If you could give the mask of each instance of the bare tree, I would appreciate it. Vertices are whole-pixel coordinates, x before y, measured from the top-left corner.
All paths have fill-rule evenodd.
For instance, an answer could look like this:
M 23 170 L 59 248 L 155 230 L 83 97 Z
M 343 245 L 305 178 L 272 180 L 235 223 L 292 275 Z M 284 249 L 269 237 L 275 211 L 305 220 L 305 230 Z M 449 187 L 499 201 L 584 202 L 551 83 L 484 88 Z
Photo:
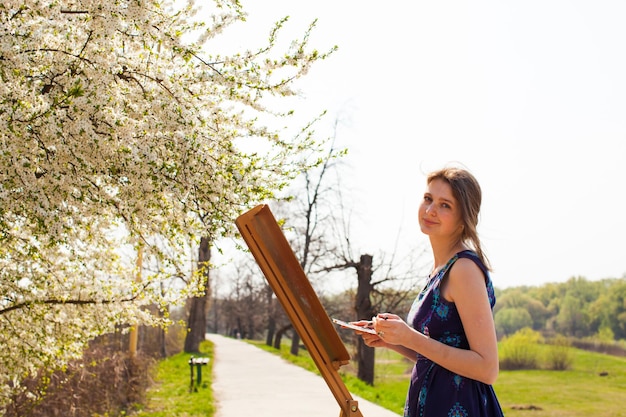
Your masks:
M 204 287 L 200 295 L 190 298 L 189 303 L 190 307 L 188 319 L 188 332 L 185 339 L 184 350 L 187 353 L 194 353 L 199 352 L 200 341 L 204 341 L 207 327 L 207 321 L 206 317 L 210 301 L 209 263 L 211 258 L 211 244 L 210 239 L 203 237 L 200 241 L 198 252 L 197 273 L 203 276 L 202 282 Z
M 287 216 L 286 224 L 292 228 L 288 237 L 304 271 L 310 280 L 327 275 L 330 271 L 354 268 L 357 273 L 357 288 L 354 301 L 354 309 L 355 319 L 368 319 L 380 311 L 393 311 L 416 291 L 416 283 L 423 268 L 415 265 L 426 249 L 412 251 L 404 259 L 399 259 L 398 241 L 389 261 L 381 254 L 379 263 L 375 268 L 372 255 L 362 254 L 357 261 L 352 252 L 348 220 L 351 214 L 343 204 L 342 191 L 339 174 L 333 181 L 329 181 L 329 174 L 339 172 L 336 162 L 337 156 L 344 154 L 335 148 L 336 130 L 339 123 L 335 122 L 335 133 L 328 152 L 322 164 L 317 168 L 304 171 L 302 175 L 304 192 L 295 196 L 296 212 Z M 374 384 L 374 350 L 363 344 L 361 338 L 357 338 L 358 377 L 369 384 Z M 291 353 L 297 356 L 299 347 L 299 337 L 295 331 L 291 346 Z M 275 336 L 274 346 L 280 346 L 280 338 L 290 327 L 284 326 Z M 407 272 L 398 272 L 400 264 L 405 266 Z M 380 278 L 374 279 L 373 274 L 378 269 Z
M 327 275 L 333 271 L 354 268 L 357 273 L 357 288 L 354 300 L 354 319 L 370 318 L 380 311 L 391 311 L 396 309 L 417 291 L 416 283 L 425 268 L 416 266 L 425 249 L 411 251 L 404 259 L 398 259 L 399 253 L 397 246 L 389 260 L 384 255 L 380 256 L 378 265 L 374 267 L 372 255 L 364 254 L 356 261 L 350 242 L 349 223 L 350 214 L 343 204 L 339 174 L 334 181 L 329 181 L 329 174 L 337 172 L 337 158 L 345 153 L 335 147 L 337 121 L 334 135 L 327 153 L 319 166 L 303 171 L 300 178 L 303 182 L 302 192 L 296 193 L 290 203 L 278 205 L 276 211 L 277 217 L 285 219 L 285 233 L 305 273 L 314 285 L 316 279 Z M 357 338 L 358 377 L 369 384 L 374 384 L 374 351 L 363 344 L 361 338 Z M 278 348 L 281 344 L 281 338 L 294 327 L 289 323 L 280 326 L 274 318 L 276 310 L 270 296 L 268 304 L 268 331 L 266 343 Z M 300 342 L 299 336 L 294 330 L 290 352 L 297 356 Z M 402 264 L 407 272 L 397 272 Z M 374 280 L 374 273 L 378 270 L 380 278 Z
M 267 309 L 268 304 L 267 295 L 267 285 L 258 274 L 254 262 L 248 258 L 242 259 L 233 264 L 234 270 L 229 273 L 229 284 L 228 295 L 220 299 L 219 306 L 219 315 L 225 334 L 235 337 L 251 339 L 258 339 L 268 325 Z
M 398 248 L 400 232 L 390 259 L 386 259 L 385 255 L 380 255 L 380 262 L 375 266 L 373 254 L 360 254 L 358 262 L 353 254 L 352 243 L 350 237 L 350 213 L 343 204 L 343 200 L 339 192 L 339 209 L 333 218 L 336 222 L 334 229 L 337 241 L 342 242 L 334 252 L 335 258 L 334 263 L 326 267 L 324 271 L 343 270 L 353 268 L 357 275 L 357 288 L 354 300 L 354 320 L 370 319 L 380 312 L 395 310 L 418 292 L 420 277 L 425 276 L 426 264 L 420 261 L 425 253 L 425 247 L 412 250 L 402 259 L 398 259 L 400 252 Z M 364 344 L 362 338 L 356 337 L 356 358 L 358 366 L 357 377 L 368 384 L 373 385 L 374 379 L 375 349 Z M 375 272 L 379 278 L 374 279 Z
M 338 122 L 336 121 L 334 126 L 335 130 L 333 137 L 330 141 L 328 150 L 318 166 L 303 171 L 301 178 L 304 183 L 301 193 L 297 193 L 293 200 L 296 207 L 295 212 L 290 213 L 286 218 L 288 239 L 305 273 L 311 279 L 316 270 L 323 270 L 321 264 L 327 261 L 330 253 L 334 250 L 333 244 L 327 237 L 327 229 L 332 223 L 332 211 L 333 203 L 328 197 L 334 189 L 327 185 L 329 173 L 334 169 L 338 159 L 345 154 L 345 150 L 336 148 L 335 143 Z M 294 329 L 290 352 L 294 355 L 299 355 L 300 337 Z M 274 345 L 280 347 L 280 339 L 285 332 L 293 328 L 293 326 L 284 326 L 276 333 Z

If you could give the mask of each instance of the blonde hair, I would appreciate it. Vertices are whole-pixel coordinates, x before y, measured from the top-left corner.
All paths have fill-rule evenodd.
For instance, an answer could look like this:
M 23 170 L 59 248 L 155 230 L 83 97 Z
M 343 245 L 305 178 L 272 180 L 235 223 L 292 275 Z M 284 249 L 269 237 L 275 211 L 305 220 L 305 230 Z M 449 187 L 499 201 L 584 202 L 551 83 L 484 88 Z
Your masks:
M 490 264 L 482 248 L 477 229 L 482 198 L 482 192 L 479 184 L 475 177 L 468 171 L 464 169 L 455 167 L 448 167 L 432 172 L 427 177 L 427 185 L 437 179 L 443 180 L 450 185 L 453 195 L 459 204 L 461 209 L 461 219 L 464 225 L 461 237 L 461 241 L 467 244 L 472 248 L 488 270 L 492 270 Z

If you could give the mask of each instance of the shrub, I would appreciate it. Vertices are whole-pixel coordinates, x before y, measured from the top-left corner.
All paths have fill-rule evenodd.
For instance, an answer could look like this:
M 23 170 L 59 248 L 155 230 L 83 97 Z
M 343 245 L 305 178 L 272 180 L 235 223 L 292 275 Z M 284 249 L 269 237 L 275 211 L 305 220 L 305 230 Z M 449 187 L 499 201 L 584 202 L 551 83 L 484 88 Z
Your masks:
M 573 358 L 571 350 L 571 344 L 568 338 L 562 335 L 559 335 L 550 342 L 547 354 L 547 365 L 549 369 L 556 370 L 565 370 L 570 368 L 573 362 Z
M 539 348 L 538 344 L 542 341 L 541 335 L 537 332 L 529 328 L 523 328 L 512 335 L 503 339 L 500 346 L 500 368 L 505 370 L 536 369 L 539 367 Z
M 6 417 L 91 417 L 95 415 L 124 415 L 126 410 L 131 410 L 134 406 L 143 402 L 145 393 L 150 381 L 150 370 L 154 360 L 140 353 L 133 360 L 129 359 L 127 351 L 120 351 L 116 347 L 106 343 L 105 337 L 91 343 L 81 359 L 71 362 L 64 370 L 48 373 L 44 370 L 37 376 L 25 379 L 22 383 L 28 388 L 25 392 L 16 396 L 0 414 Z

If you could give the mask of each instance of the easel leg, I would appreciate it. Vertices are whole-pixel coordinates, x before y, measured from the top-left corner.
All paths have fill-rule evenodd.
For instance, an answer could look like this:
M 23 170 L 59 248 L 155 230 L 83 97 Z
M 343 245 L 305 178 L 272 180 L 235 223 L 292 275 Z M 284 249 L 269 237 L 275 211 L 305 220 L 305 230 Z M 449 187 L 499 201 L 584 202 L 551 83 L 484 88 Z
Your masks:
M 346 414 L 343 409 L 340 409 L 340 413 L 339 417 L 362 417 L 362 415 L 358 407 L 358 402 L 355 400 L 350 400 L 349 405 L 349 414 Z

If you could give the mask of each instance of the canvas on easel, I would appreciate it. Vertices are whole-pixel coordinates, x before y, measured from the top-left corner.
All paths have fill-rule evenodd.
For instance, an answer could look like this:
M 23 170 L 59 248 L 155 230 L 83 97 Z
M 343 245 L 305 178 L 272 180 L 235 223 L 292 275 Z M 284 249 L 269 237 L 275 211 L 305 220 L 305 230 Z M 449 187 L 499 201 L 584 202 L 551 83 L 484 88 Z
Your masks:
M 238 217 L 235 222 L 243 238 L 267 280 L 301 338 L 326 383 L 332 392 L 340 407 L 340 417 L 362 417 L 357 401 L 353 399 L 337 371 L 341 366 L 349 363 L 350 357 L 335 328 L 312 287 L 294 253 L 270 210 L 267 205 L 260 205 Z

